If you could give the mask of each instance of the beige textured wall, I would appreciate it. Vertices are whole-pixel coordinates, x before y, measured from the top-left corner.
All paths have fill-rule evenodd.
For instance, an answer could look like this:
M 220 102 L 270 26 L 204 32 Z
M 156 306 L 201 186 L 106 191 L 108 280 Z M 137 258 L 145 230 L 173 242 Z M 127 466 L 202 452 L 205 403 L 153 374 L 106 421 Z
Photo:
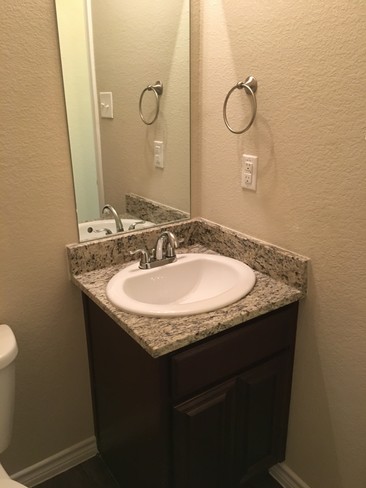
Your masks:
M 194 213 L 308 256 L 312 259 L 308 299 L 301 305 L 287 456 L 287 465 L 312 488 L 364 488 L 366 481 L 366 418 L 365 411 L 366 389 L 366 255 L 365 251 L 366 229 L 366 6 L 364 1 L 334 0 L 328 3 L 316 0 L 282 1 L 216 0 L 201 3 L 200 85 L 201 123 L 196 129 L 201 132 L 200 164 L 195 163 Z M 258 78 L 258 114 L 254 127 L 246 134 L 239 137 L 228 132 L 222 120 L 222 106 L 227 90 L 250 73 Z M 257 193 L 240 189 L 240 156 L 244 151 L 259 155 L 259 176 Z M 233 102 L 230 109 L 230 122 L 237 128 L 241 123 L 239 114 L 250 106 L 242 93 L 243 107 L 235 115 Z
M 0 294 L 0 322 L 8 323 L 16 334 L 20 350 L 17 362 L 17 387 L 14 435 L 11 446 L 1 457 L 5 468 L 12 473 L 38 462 L 92 435 L 92 424 L 88 375 L 81 305 L 79 293 L 68 281 L 64 244 L 77 241 L 77 232 L 58 49 L 54 6 L 52 0 L 24 0 L 20 2 L 4 0 L 1 5 L 0 47 L 1 51 L 0 76 L 1 115 L 0 120 L 0 213 L 1 217 L 0 246 L 1 289 Z
M 217 1 L 202 3 L 201 45 L 196 47 L 202 63 L 194 69 L 203 75 L 192 87 L 201 104 L 194 132 L 196 142 L 202 132 L 201 164 L 194 163 L 193 198 L 195 213 L 309 256 L 312 260 L 309 295 L 301 307 L 287 458 L 287 464 L 312 488 L 364 488 L 366 478 L 365 371 L 366 340 L 365 327 L 366 268 L 364 246 L 365 239 L 366 123 L 365 9 L 363 1 L 343 2 L 292 2 Z M 51 0 L 24 1 L 20 4 L 7 0 L 2 3 L 0 38 L 1 57 L 0 70 L 2 108 L 0 122 L 0 188 L 1 208 L 0 259 L 1 271 L 0 320 L 13 326 L 19 341 L 17 408 L 13 444 L 2 458 L 11 473 L 37 462 L 91 435 L 91 420 L 85 350 L 79 293 L 67 282 L 64 245 L 77 239 L 53 4 Z M 244 136 L 232 136 L 223 125 L 221 113 L 223 98 L 231 85 L 251 72 L 259 79 L 259 111 L 255 127 Z M 257 153 L 261 161 L 257 193 L 244 192 L 239 185 L 240 155 L 243 151 Z
M 148 0 L 139 0 L 137 8 L 136 2 L 121 2 L 117 0 L 93 0 L 93 22 L 97 85 L 98 91 L 113 91 L 114 119 L 100 119 L 105 197 L 105 201 L 113 205 L 122 212 L 125 193 L 132 192 L 184 211 L 190 212 L 190 189 L 189 102 L 189 0 L 160 0 L 152 2 Z M 147 126 L 141 121 L 138 110 L 138 103 L 142 89 L 158 80 L 163 82 L 164 90 L 160 100 L 160 114 L 154 125 Z M 153 161 L 153 140 L 164 141 L 164 169 L 155 169 Z M 146 119 L 152 121 L 156 101 L 151 91 L 144 95 L 143 109 Z

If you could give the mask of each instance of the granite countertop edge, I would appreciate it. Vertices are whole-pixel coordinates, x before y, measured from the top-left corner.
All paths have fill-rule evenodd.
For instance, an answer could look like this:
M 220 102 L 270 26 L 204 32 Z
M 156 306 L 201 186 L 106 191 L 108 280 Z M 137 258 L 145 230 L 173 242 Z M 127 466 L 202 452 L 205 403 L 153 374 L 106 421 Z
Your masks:
M 160 318 L 137 315 L 125 312 L 114 307 L 107 298 L 105 292 L 106 286 L 111 277 L 124 267 L 132 263 L 119 264 L 71 276 L 73 283 L 94 302 L 144 349 L 155 358 L 171 353 L 191 344 L 236 326 L 257 317 L 297 301 L 305 297 L 306 292 L 275 279 L 256 270 L 256 283 L 253 289 L 247 296 L 228 306 L 210 312 L 180 317 L 170 317 Z M 180 249 L 180 252 L 213 252 L 209 249 L 196 248 L 192 245 L 192 248 Z

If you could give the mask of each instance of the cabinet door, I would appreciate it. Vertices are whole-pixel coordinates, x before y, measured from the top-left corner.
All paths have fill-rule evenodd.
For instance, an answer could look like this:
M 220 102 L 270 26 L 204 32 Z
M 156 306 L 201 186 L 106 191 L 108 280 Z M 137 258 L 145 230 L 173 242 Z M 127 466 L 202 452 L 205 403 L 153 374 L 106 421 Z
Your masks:
M 236 486 L 244 486 L 245 482 L 254 474 L 275 464 L 283 459 L 286 439 L 290 381 L 291 381 L 291 368 L 289 364 L 289 353 L 284 353 L 238 376 L 237 389 L 237 450 Z
M 229 488 L 233 486 L 230 480 L 234 463 L 235 395 L 235 380 L 230 380 L 174 407 L 173 415 L 174 433 L 174 488 Z

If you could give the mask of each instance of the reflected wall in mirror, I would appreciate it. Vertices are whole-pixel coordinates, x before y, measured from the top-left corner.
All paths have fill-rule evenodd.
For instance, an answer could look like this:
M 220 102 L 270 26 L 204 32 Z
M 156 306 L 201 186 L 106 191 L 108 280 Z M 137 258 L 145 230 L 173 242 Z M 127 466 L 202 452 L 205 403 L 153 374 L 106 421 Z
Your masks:
M 99 222 L 103 217 L 114 218 L 107 210 L 103 216 L 102 209 L 107 204 L 112 205 L 120 216 L 134 221 L 124 230 L 132 230 L 146 224 L 133 224 L 142 221 L 150 225 L 189 217 L 190 207 L 190 20 L 189 0 L 164 0 L 131 2 L 127 0 L 55 0 L 73 172 L 77 216 L 79 224 L 93 221 L 93 225 L 87 226 L 87 238 L 99 238 L 110 233 Z M 155 121 L 150 125 L 145 124 L 140 116 L 139 101 L 144 90 L 140 106 L 144 120 L 150 122 L 154 119 L 159 103 L 159 111 Z M 159 96 L 151 88 L 158 80 L 164 86 Z

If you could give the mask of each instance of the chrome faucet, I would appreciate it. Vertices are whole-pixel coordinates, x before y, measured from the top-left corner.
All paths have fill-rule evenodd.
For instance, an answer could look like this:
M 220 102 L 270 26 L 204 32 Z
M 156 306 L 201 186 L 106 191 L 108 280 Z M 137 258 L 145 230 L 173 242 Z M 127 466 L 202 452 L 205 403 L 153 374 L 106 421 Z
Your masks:
M 176 237 L 171 231 L 165 231 L 161 233 L 156 242 L 155 248 L 154 255 L 155 260 L 159 261 L 168 258 L 172 258 L 176 259 L 175 249 L 178 248 L 178 241 Z
M 111 235 L 114 233 L 108 228 L 95 229 L 92 227 L 88 227 L 87 232 L 90 233 L 99 233 L 104 232 L 106 236 L 107 235 Z
M 128 230 L 135 230 L 137 225 L 140 225 L 145 224 L 145 221 L 137 221 L 133 223 L 128 227 Z
M 175 251 L 178 247 L 178 239 L 172 232 L 168 231 L 163 231 L 159 236 L 157 240 L 154 248 L 149 252 L 145 249 L 139 249 L 136 251 L 129 253 L 132 255 L 141 255 L 139 266 L 140 269 L 149 269 L 165 265 L 176 261 L 176 255 Z
M 116 232 L 123 232 L 124 230 L 124 228 L 121 220 L 113 206 L 109 204 L 107 204 L 103 207 L 102 212 L 102 214 L 110 213 L 113 217 L 115 221 L 116 227 Z

